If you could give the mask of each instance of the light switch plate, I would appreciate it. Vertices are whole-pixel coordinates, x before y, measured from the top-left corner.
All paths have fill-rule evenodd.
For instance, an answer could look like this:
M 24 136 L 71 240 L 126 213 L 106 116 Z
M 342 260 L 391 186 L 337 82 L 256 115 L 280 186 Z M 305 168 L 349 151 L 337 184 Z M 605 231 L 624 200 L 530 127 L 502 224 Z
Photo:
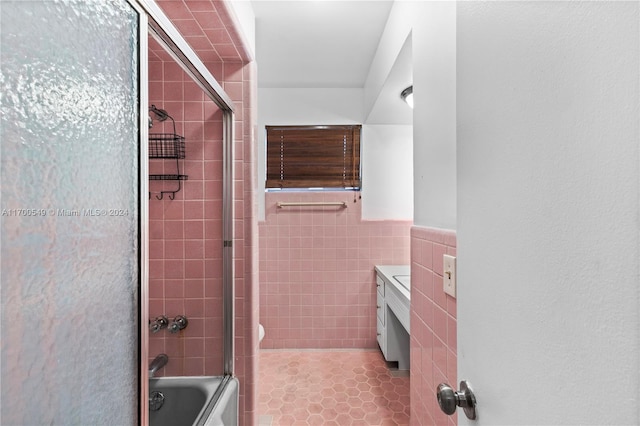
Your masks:
M 445 293 L 455 298 L 456 296 L 456 257 L 448 255 L 443 255 L 443 289 Z

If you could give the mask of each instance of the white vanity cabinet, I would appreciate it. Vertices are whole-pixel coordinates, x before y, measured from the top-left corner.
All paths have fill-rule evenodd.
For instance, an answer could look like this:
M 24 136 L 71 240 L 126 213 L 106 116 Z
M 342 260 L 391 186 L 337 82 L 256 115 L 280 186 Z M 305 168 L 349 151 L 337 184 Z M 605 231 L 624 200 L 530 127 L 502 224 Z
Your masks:
M 377 299 L 377 340 L 384 356 L 387 361 L 398 361 L 398 369 L 405 370 L 409 369 L 409 356 L 410 348 L 409 335 L 410 325 L 409 321 L 410 315 L 410 269 L 409 265 L 391 266 L 380 265 L 375 267 L 376 273 Z
M 386 344 L 385 321 L 385 313 L 386 309 L 385 296 L 385 281 L 378 275 L 376 275 L 377 297 L 377 340 L 380 347 L 386 358 Z

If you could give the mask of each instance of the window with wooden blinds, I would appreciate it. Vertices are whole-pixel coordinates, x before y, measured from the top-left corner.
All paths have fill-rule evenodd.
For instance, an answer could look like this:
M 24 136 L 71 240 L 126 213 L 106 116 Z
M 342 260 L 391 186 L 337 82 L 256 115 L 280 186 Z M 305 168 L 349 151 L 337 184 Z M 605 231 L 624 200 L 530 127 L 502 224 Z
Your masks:
M 267 173 L 266 188 L 360 188 L 360 141 L 361 125 L 329 125 L 327 126 L 267 126 Z

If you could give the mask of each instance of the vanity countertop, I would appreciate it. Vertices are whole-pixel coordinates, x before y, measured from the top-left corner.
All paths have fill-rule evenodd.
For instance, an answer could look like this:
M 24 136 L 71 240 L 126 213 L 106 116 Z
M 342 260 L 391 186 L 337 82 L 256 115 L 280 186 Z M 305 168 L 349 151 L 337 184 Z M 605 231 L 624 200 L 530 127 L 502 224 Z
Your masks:
M 386 283 L 393 286 L 400 294 L 410 300 L 410 265 L 376 265 L 375 269 L 378 274 L 382 276 Z

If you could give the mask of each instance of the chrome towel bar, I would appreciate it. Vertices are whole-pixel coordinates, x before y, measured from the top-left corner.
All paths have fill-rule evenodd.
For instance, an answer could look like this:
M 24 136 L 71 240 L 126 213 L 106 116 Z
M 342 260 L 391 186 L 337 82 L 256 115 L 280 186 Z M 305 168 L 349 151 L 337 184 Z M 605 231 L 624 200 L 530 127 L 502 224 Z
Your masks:
M 347 208 L 347 202 L 278 202 L 277 205 L 278 208 L 288 207 L 301 206 L 322 207 L 323 206 L 332 206 L 344 208 Z

